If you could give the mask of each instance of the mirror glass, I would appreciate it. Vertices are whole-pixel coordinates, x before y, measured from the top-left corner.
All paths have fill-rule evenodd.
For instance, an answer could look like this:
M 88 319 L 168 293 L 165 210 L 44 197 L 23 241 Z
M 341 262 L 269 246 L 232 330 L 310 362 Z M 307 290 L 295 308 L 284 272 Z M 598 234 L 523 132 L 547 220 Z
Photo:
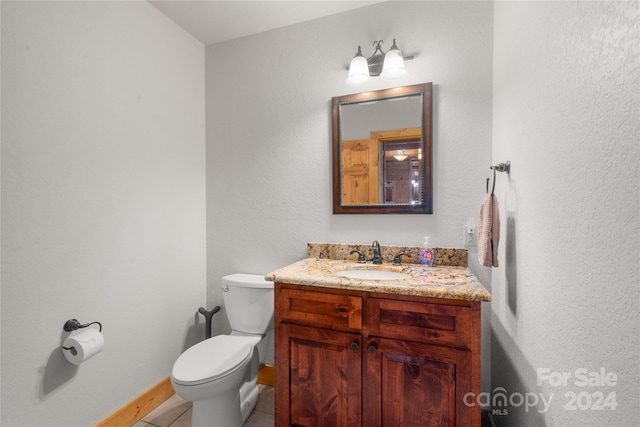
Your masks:
M 336 97 L 332 98 L 333 142 L 333 213 L 432 213 L 431 157 L 432 83 L 422 84 Z

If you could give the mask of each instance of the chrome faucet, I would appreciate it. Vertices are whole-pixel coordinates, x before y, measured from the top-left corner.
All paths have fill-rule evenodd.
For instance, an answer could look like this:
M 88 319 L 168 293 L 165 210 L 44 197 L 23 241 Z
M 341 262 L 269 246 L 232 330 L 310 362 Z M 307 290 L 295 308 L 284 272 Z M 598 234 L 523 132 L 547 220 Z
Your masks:
M 373 257 L 371 261 L 375 264 L 382 264 L 382 259 L 381 255 L 380 246 L 377 240 L 375 240 L 372 244 Z

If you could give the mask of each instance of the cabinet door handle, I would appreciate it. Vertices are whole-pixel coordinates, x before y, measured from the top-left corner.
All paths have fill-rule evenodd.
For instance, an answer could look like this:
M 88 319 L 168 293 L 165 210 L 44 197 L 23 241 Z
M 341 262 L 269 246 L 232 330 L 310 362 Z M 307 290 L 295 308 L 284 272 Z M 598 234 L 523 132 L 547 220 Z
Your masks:
M 340 306 L 335 309 L 340 313 L 346 313 L 348 312 L 348 308 L 346 307 Z
M 373 354 L 375 354 L 377 350 L 377 347 L 374 345 L 370 345 L 368 348 L 368 353 Z
M 350 348 L 353 350 L 358 350 L 359 346 L 358 342 L 355 341 L 350 344 Z

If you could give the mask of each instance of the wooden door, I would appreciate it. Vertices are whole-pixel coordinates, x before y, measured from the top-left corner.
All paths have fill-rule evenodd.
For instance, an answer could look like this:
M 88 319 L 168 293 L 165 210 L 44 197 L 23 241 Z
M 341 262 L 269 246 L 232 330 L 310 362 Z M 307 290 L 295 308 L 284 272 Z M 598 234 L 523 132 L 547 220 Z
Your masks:
M 367 204 L 375 204 L 379 203 L 379 150 L 377 142 L 367 139 L 343 141 L 341 144 L 342 150 L 342 205 Z
M 464 395 L 471 390 L 470 382 L 471 352 L 465 350 L 406 341 L 380 338 L 370 338 L 367 343 L 363 389 L 364 402 L 363 425 L 387 427 L 395 426 L 410 427 L 447 427 L 476 426 L 480 424 L 480 407 L 470 408 L 462 404 Z
M 361 425 L 361 336 L 357 334 L 304 326 L 280 323 L 276 331 L 276 346 L 279 350 L 276 356 L 277 383 L 276 392 L 276 426 L 283 427 L 295 426 L 306 427 L 356 427 Z

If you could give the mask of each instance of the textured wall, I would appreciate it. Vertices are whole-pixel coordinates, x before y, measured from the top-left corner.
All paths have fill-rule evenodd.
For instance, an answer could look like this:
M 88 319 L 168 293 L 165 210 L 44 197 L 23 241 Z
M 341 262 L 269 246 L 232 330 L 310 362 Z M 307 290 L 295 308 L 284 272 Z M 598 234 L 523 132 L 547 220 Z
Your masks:
M 433 246 L 458 247 L 462 246 L 462 228 L 469 217 L 477 218 L 491 156 L 491 86 L 493 5 L 482 2 L 410 2 L 385 3 L 208 47 L 206 51 L 207 109 L 207 169 L 208 301 L 210 306 L 221 303 L 220 276 L 234 272 L 267 273 L 306 256 L 306 242 L 367 243 L 377 239 L 384 245 L 422 245 L 423 235 L 430 235 Z M 332 215 L 331 151 L 331 97 L 340 95 L 424 82 L 434 82 L 434 215 Z M 392 84 L 379 79 L 358 89 L 346 85 L 346 68 L 360 43 L 366 56 L 373 53 L 373 40 L 384 39 L 386 50 L 394 37 L 406 54 L 415 54 L 417 58 L 407 63 L 409 76 Z M 218 332 L 227 330 L 226 321 L 221 315 L 215 324 Z
M 526 411 L 525 406 L 506 405 L 507 414 L 495 417 L 502 426 L 578 425 L 599 426 L 629 426 L 638 424 L 639 372 L 639 249 L 640 240 L 639 197 L 639 128 L 640 54 L 638 40 L 639 2 L 495 2 L 493 162 L 512 160 L 511 178 L 499 177 L 497 189 L 501 203 L 502 228 L 501 267 L 492 274 L 493 388 L 503 387 L 509 395 L 532 393 L 553 401 L 547 410 L 542 402 Z M 617 386 L 581 387 L 580 369 L 599 374 L 601 368 L 618 376 Z M 594 408 L 599 395 L 607 396 L 614 391 L 617 410 Z M 545 375 L 569 373 L 566 385 L 537 376 L 540 368 Z M 581 400 L 571 402 L 572 395 Z
M 2 2 L 2 303 L 1 308 L 2 340 L 1 426 L 90 426 L 169 374 L 173 362 L 184 348 L 195 341 L 202 329 L 194 330 L 195 311 L 205 300 L 204 47 L 146 2 Z M 105 350 L 79 367 L 69 364 L 61 353 L 64 322 L 73 316 L 83 322 L 98 320 L 104 325 Z

